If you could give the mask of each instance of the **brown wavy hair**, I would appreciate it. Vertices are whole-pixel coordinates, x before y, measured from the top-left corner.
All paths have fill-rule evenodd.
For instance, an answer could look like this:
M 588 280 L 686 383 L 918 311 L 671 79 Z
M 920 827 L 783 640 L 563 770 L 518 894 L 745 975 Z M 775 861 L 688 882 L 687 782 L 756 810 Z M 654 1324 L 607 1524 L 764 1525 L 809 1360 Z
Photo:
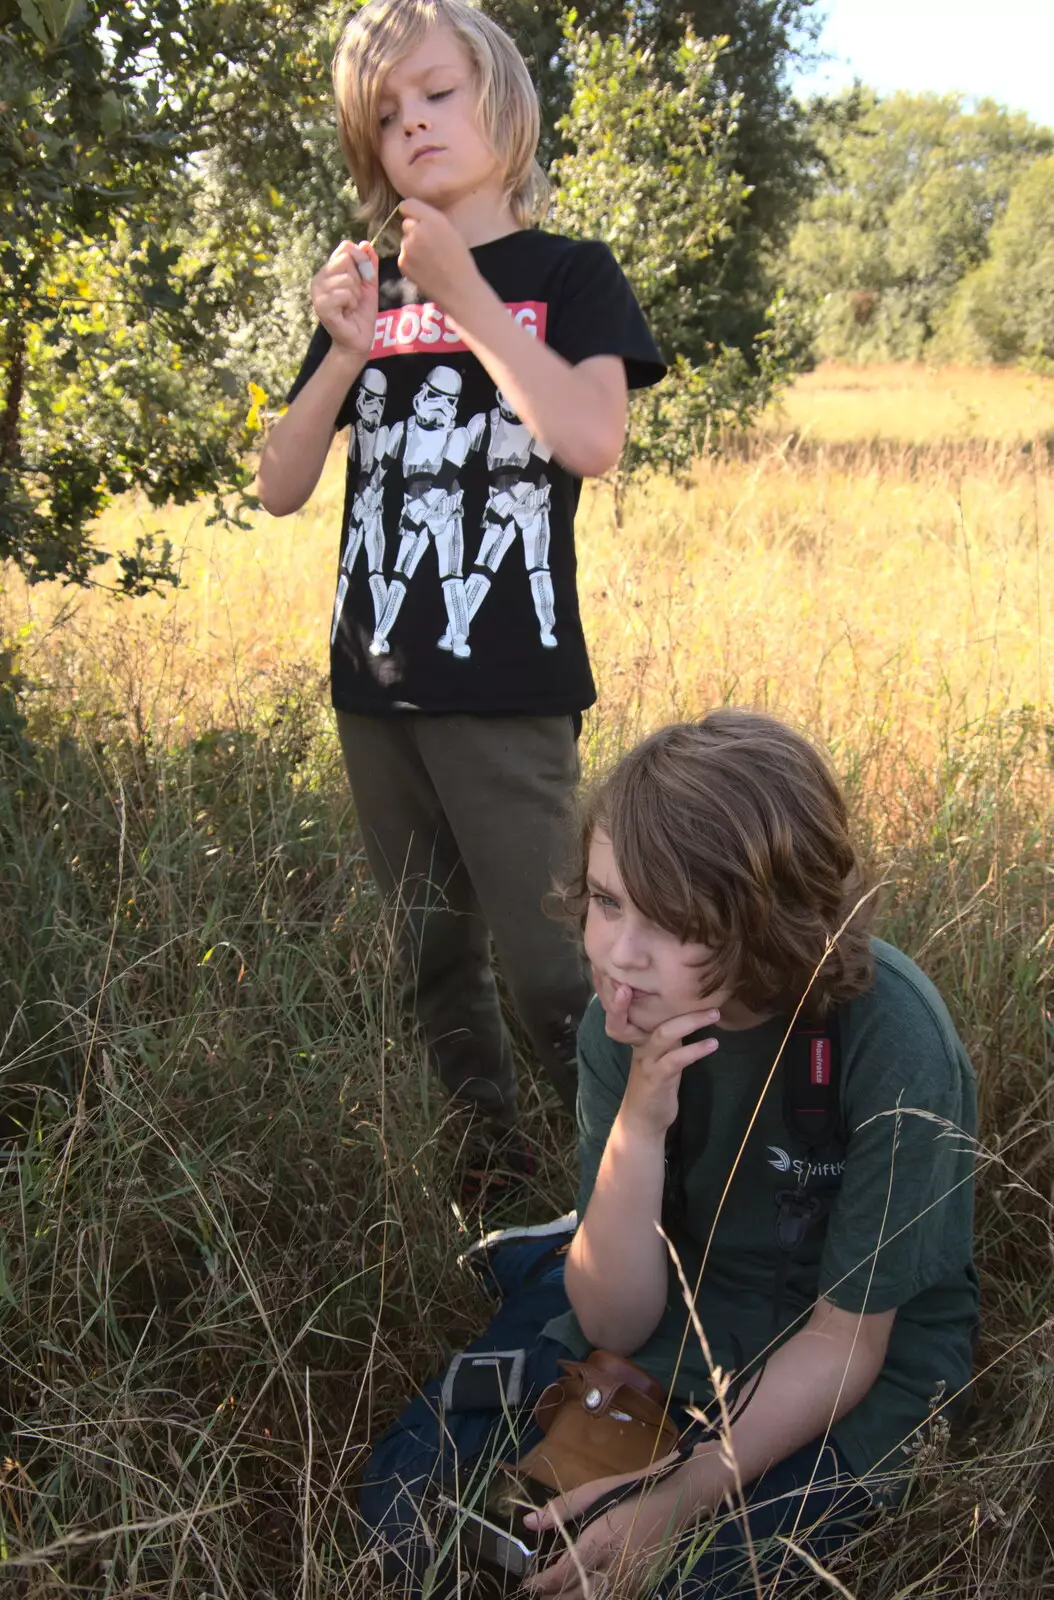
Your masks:
M 340 142 L 348 169 L 356 186 L 362 217 L 371 235 L 377 232 L 402 199 L 389 182 L 377 154 L 379 124 L 378 107 L 387 73 L 435 26 L 448 27 L 466 50 L 472 62 L 479 93 L 479 128 L 502 164 L 505 175 L 505 191 L 514 220 L 521 228 L 542 221 L 548 208 L 549 184 L 535 158 L 540 132 L 540 115 L 536 92 L 520 52 L 505 32 L 469 0 L 370 0 L 348 20 L 337 46 L 332 67 Z M 393 247 L 399 233 L 398 224 L 379 238 L 380 247 Z
M 754 1011 L 791 1012 L 801 1003 L 805 1016 L 822 1017 L 832 1005 L 868 991 L 875 972 L 869 942 L 875 904 L 851 838 L 843 795 L 823 756 L 799 733 L 766 713 L 730 708 L 713 711 L 700 722 L 675 724 L 659 730 L 622 758 L 583 800 L 580 861 L 575 879 L 559 893 L 564 910 L 581 923 L 588 905 L 587 865 L 590 840 L 598 829 L 609 835 L 623 888 L 641 913 L 685 942 L 705 944 L 709 950 L 700 993 L 727 988 Z

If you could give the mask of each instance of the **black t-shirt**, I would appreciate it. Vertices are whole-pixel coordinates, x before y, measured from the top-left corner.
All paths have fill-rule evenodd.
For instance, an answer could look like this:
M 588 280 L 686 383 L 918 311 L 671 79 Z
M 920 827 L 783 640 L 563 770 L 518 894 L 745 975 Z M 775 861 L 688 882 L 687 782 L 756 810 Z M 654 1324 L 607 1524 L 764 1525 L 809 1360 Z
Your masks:
M 340 560 L 331 639 L 332 699 L 337 710 L 379 715 L 402 711 L 562 714 L 581 711 L 596 699 L 578 608 L 573 525 L 581 484 L 519 420 L 480 362 L 461 342 L 456 328 L 400 274 L 395 257 L 380 264 L 379 311 L 372 356 L 342 404 L 335 427 L 350 429 Z M 525 229 L 473 249 L 476 266 L 518 321 L 572 364 L 601 354 L 623 357 L 630 388 L 658 382 L 666 370 L 629 285 L 606 245 Z M 288 398 L 293 400 L 328 352 L 330 335 L 318 327 Z

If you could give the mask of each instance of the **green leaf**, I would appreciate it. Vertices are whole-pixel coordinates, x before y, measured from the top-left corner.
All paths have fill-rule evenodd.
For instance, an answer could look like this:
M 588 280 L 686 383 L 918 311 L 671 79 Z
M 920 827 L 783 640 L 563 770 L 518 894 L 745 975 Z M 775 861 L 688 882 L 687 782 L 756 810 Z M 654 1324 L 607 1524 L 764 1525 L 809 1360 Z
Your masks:
M 19 9 L 24 21 L 42 43 L 48 43 L 48 34 L 39 10 L 33 0 L 18 0 Z
M 113 90 L 107 90 L 100 99 L 100 123 L 104 136 L 109 137 L 124 125 L 124 112 L 121 100 Z

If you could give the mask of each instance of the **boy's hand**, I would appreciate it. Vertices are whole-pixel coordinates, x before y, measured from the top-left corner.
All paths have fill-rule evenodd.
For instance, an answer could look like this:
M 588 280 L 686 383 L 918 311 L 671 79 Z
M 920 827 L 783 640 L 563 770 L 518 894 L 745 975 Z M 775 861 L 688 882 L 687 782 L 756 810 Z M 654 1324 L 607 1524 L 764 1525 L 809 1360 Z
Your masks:
M 443 213 L 416 198 L 402 202 L 402 245 L 398 260 L 400 270 L 433 302 L 456 319 L 458 309 L 481 279 L 469 249 L 461 235 Z
M 638 1026 L 629 1019 L 629 1009 L 632 1003 L 632 989 L 625 985 L 618 984 L 599 971 L 596 966 L 591 966 L 592 983 L 605 1014 L 605 1030 L 608 1036 L 620 1042 L 635 1045 L 644 1043 L 651 1034 Z
M 618 1115 L 622 1122 L 639 1129 L 651 1137 L 663 1137 L 677 1116 L 679 1086 L 682 1073 L 687 1067 L 713 1053 L 718 1047 L 718 1040 L 710 1038 L 688 1044 L 682 1043 L 688 1035 L 719 1022 L 721 1013 L 713 1008 L 668 1019 L 659 1024 L 651 1033 L 645 1033 L 628 1020 L 633 991 L 629 986 L 602 980 L 597 985 L 599 998 L 605 1010 L 607 1034 L 634 1047 L 626 1089 Z
M 687 1508 L 681 1505 L 677 1486 L 669 1481 L 642 1495 L 628 1498 L 587 1524 L 578 1534 L 572 1545 L 526 1581 L 523 1586 L 530 1596 L 560 1596 L 560 1600 L 589 1600 L 589 1596 L 606 1593 L 612 1580 L 626 1579 L 633 1589 L 644 1576 L 647 1564 L 688 1519 Z M 581 1497 L 597 1485 L 586 1485 L 583 1490 L 550 1502 L 538 1517 L 540 1527 L 560 1525 L 566 1516 L 581 1515 Z
M 641 1491 L 652 1491 L 648 1479 L 664 1472 L 677 1458 L 676 1452 L 671 1452 L 655 1461 L 645 1468 L 588 1481 L 574 1490 L 555 1496 L 537 1509 L 526 1514 L 523 1520 L 528 1530 L 547 1531 L 569 1522 L 581 1520 L 595 1503 L 613 1490 L 634 1483 L 639 1484 Z
M 336 350 L 362 362 L 368 361 L 373 345 L 378 309 L 378 258 L 367 241 L 356 245 L 344 240 L 334 250 L 329 259 L 311 281 L 311 299 L 316 316 L 329 333 Z

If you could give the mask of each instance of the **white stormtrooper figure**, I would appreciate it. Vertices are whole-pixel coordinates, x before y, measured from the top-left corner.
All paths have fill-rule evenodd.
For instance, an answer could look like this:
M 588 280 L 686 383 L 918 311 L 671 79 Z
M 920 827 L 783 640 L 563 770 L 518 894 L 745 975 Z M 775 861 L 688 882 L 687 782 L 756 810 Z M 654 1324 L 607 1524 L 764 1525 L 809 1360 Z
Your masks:
M 463 524 L 463 495 L 455 474 L 479 444 L 486 421 L 482 413 L 466 427 L 456 427 L 457 406 L 462 386 L 461 376 L 454 368 L 439 366 L 431 370 L 413 402 L 414 415 L 405 424 L 395 423 L 388 431 L 382 448 L 387 459 L 400 460 L 406 484 L 399 528 L 400 544 L 384 610 L 369 648 L 372 655 L 389 653 L 389 636 L 401 608 L 407 588 L 431 538 L 435 545 L 448 621 L 446 645 L 458 658 L 467 658 L 469 619 L 462 568 L 464 549 Z
M 491 487 L 483 519 L 483 536 L 473 570 L 465 584 L 470 623 L 488 593 L 494 574 L 518 536 L 522 535 L 524 556 L 543 648 L 556 648 L 554 592 L 549 565 L 551 487 L 543 474 L 536 483 L 522 476 L 534 458 L 544 463 L 552 457 L 550 448 L 532 436 L 513 409 L 508 397 L 497 391 L 498 407 L 489 413 L 488 467 L 491 473 Z M 439 644 L 450 649 L 448 635 Z
M 357 420 L 349 444 L 349 451 L 356 450 L 361 476 L 367 476 L 372 473 L 376 456 L 383 451 L 387 431 L 381 428 L 388 387 L 387 378 L 379 368 L 367 367 L 362 375 L 356 397 Z
M 529 466 L 532 455 L 545 463 L 551 458 L 552 450 L 532 436 L 527 426 L 520 420 L 507 396 L 500 389 L 496 391 L 497 407 L 489 412 L 490 438 L 487 455 L 488 467 L 492 474 L 500 473 L 511 474 L 513 468 L 523 471 Z
M 387 596 L 387 590 L 382 570 L 385 546 L 382 512 L 385 468 L 379 464 L 353 499 L 349 516 L 347 541 L 341 560 L 331 631 L 331 646 L 335 640 L 355 561 L 361 548 L 365 547 L 376 627 L 383 613 Z

